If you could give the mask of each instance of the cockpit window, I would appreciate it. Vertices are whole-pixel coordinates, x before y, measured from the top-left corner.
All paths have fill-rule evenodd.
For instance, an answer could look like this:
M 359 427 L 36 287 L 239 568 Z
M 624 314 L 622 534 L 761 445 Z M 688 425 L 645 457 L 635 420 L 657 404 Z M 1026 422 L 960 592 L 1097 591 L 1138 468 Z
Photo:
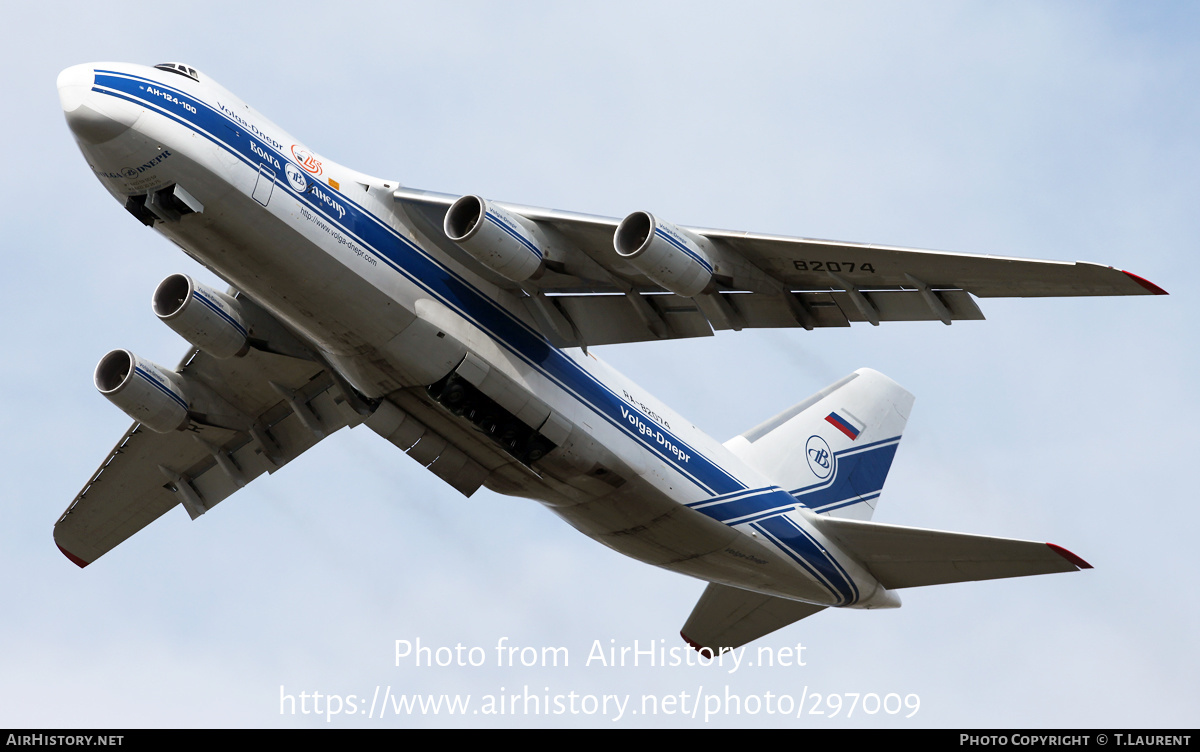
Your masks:
M 185 64 L 169 62 L 155 65 L 156 69 L 164 70 L 181 75 L 185 76 L 199 82 L 199 74 L 195 69 Z

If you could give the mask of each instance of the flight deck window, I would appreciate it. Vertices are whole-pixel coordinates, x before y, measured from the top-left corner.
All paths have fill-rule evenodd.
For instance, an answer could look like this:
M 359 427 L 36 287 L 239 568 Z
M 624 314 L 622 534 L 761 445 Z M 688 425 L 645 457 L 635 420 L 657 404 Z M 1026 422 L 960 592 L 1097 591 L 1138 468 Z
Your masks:
M 193 68 L 181 63 L 162 63 L 155 66 L 156 69 L 164 70 L 190 78 L 198 82 L 199 80 L 199 73 Z

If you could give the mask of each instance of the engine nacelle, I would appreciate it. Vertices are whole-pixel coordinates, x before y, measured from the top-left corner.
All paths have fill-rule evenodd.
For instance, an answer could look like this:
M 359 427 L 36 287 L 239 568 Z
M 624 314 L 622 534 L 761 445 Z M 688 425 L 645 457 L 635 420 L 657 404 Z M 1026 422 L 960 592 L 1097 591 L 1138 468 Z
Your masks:
M 478 196 L 468 195 L 460 198 L 447 210 L 444 222 L 444 230 L 448 238 L 456 243 L 480 262 L 509 280 L 521 282 L 537 275 L 542 269 L 546 245 L 544 237 L 534 223 L 504 210 Z
M 621 222 L 614 235 L 614 247 L 619 256 L 626 260 L 643 274 L 669 291 L 685 297 L 693 297 L 706 290 L 713 277 L 714 265 L 705 241 L 647 212 L 633 212 Z
M 119 349 L 107 353 L 97 365 L 94 375 L 95 387 L 115 405 L 132 418 L 158 433 L 165 433 L 186 427 L 189 415 L 189 401 L 185 392 L 182 377 L 150 361 L 142 360 L 127 350 Z
M 245 316 L 237 300 L 197 282 L 184 274 L 172 274 L 159 284 L 152 297 L 152 305 L 155 315 L 186 340 L 210 355 L 222 359 L 245 354 L 249 346 L 249 334 Z

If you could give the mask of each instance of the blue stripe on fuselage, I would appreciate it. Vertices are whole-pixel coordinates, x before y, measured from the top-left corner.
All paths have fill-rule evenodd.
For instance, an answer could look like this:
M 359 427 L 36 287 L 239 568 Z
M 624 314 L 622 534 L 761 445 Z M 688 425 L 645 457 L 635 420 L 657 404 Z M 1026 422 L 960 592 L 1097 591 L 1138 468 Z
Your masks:
M 824 585 L 838 598 L 840 606 L 854 604 L 859 598 L 859 591 L 853 579 L 845 569 L 802 527 L 784 515 L 775 516 L 755 522 L 751 526 L 786 552 L 798 563 L 810 571 L 818 581 Z
M 743 490 L 746 484 L 620 398 L 603 383 L 478 289 L 431 258 L 426 252 L 337 191 L 336 198 L 346 208 L 344 218 L 307 192 L 298 194 L 287 181 L 277 177 L 276 184 L 360 242 L 382 260 L 492 336 L 500 344 L 532 366 L 711 495 Z M 246 128 L 215 108 L 182 91 L 156 81 L 118 72 L 97 70 L 94 90 L 148 107 L 200 133 L 256 169 L 262 160 L 243 140 L 253 140 L 258 147 L 284 161 L 295 161 L 255 136 L 245 133 Z M 682 461 L 655 441 L 639 433 L 633 424 L 622 419 L 622 409 L 657 427 L 657 432 L 687 453 L 688 460 Z M 173 100 L 146 92 L 146 85 L 171 93 Z
M 805 506 L 817 512 L 824 512 L 876 498 L 881 490 L 898 446 L 899 436 L 842 451 L 834 454 L 834 471 L 830 478 L 819 483 L 789 492 L 773 487 L 724 495 L 691 503 L 689 506 L 725 524 L 736 525 L 789 510 L 798 506 Z
M 764 515 L 769 516 L 791 510 L 804 504 L 799 503 L 795 497 L 778 487 L 769 487 L 707 499 L 687 505 L 718 521 L 731 526 L 745 523 Z

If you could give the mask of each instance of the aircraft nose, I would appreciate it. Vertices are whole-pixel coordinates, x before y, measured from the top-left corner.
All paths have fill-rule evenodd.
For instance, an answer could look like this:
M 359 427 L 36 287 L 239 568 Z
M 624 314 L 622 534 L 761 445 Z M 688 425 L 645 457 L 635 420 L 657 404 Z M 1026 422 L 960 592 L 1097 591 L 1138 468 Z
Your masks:
M 60 101 L 69 127 L 78 139 L 91 144 L 99 144 L 117 137 L 132 127 L 140 115 L 141 109 L 108 97 L 101 97 L 92 91 L 96 73 L 92 66 L 84 64 L 73 66 L 62 71 L 58 76 L 57 85 Z

